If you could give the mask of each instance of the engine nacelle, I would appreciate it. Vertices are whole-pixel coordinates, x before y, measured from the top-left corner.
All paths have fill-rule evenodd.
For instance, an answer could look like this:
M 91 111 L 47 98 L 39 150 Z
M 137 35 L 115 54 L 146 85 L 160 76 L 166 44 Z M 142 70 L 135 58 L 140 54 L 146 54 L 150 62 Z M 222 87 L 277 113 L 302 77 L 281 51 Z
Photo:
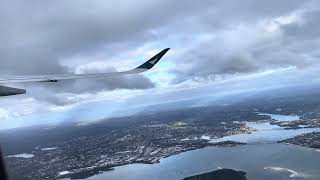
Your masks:
M 21 94 L 25 94 L 26 92 L 26 90 L 17 88 L 8 87 L 4 86 L 0 86 L 0 96 L 8 96 Z

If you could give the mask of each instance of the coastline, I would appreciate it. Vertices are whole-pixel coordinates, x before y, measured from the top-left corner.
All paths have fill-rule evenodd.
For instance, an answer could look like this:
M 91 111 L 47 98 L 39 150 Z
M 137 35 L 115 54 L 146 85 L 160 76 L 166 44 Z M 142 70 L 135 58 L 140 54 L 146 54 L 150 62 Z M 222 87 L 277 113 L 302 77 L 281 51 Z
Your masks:
M 161 159 L 160 163 L 150 164 L 143 164 L 139 163 L 129 164 L 122 166 L 115 167 L 115 170 L 96 175 L 87 179 L 90 180 L 98 180 L 118 178 L 123 179 L 130 179 L 135 180 L 139 179 L 144 180 L 154 177 L 153 174 L 159 174 L 160 176 L 152 179 L 183 179 L 183 178 L 224 168 L 228 168 L 248 172 L 248 180 L 255 176 L 250 172 L 254 171 L 254 172 L 258 171 L 257 166 L 251 166 L 254 162 L 259 168 L 259 173 L 270 171 L 265 167 L 270 167 L 274 169 L 282 168 L 288 171 L 288 173 L 292 170 L 302 173 L 308 169 L 308 173 L 315 174 L 314 178 L 320 177 L 317 169 L 310 169 L 310 167 L 317 167 L 313 164 L 318 164 L 319 158 L 313 158 L 314 162 L 304 165 L 299 163 L 301 156 L 309 159 L 320 153 L 312 149 L 290 144 L 273 142 L 274 143 L 245 144 L 247 145 L 232 147 L 216 147 L 212 146 L 194 150 L 174 155 Z M 282 179 L 291 179 L 288 174 L 284 172 L 281 176 L 286 177 Z M 295 165 L 301 165 L 302 169 L 297 168 Z M 281 157 L 281 159 L 275 158 L 277 157 Z M 228 157 L 228 161 L 224 160 Z M 265 178 L 261 178 L 261 180 L 265 180 Z M 276 177 L 277 173 L 273 175 Z M 139 170 L 139 173 L 135 173 Z M 133 175 L 127 175 L 131 173 Z
M 210 145 L 205 146 L 203 147 L 182 151 L 178 153 L 168 155 L 160 158 L 155 161 L 154 160 L 146 161 L 135 161 L 128 163 L 121 164 L 114 166 L 91 167 L 88 169 L 85 168 L 81 171 L 82 170 L 72 173 L 65 174 L 57 177 L 60 179 L 68 178 L 71 179 L 83 179 L 88 178 L 93 176 L 104 172 L 111 171 L 115 170 L 116 167 L 133 164 L 155 164 L 160 163 L 162 159 L 168 158 L 172 156 L 181 154 L 183 153 L 206 148 L 215 147 L 232 147 L 244 145 L 248 145 L 245 143 L 230 141 L 224 141 L 226 142 L 221 142 L 213 143 Z

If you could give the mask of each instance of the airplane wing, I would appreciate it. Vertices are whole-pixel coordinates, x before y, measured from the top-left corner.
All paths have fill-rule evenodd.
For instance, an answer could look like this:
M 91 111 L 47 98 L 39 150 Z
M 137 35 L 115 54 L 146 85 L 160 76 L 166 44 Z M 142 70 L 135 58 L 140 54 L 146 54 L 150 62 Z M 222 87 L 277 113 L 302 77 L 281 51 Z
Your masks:
M 55 75 L 43 75 L 23 76 L 11 76 L 1 77 L 0 75 L 0 84 L 14 83 L 29 82 L 57 82 L 61 80 L 79 79 L 90 78 L 104 77 L 113 76 L 125 75 L 132 74 L 136 74 L 144 72 L 152 68 L 162 57 L 170 48 L 166 48 L 154 56 L 143 64 L 133 69 L 127 71 L 117 72 L 104 73 L 86 74 L 75 74 Z

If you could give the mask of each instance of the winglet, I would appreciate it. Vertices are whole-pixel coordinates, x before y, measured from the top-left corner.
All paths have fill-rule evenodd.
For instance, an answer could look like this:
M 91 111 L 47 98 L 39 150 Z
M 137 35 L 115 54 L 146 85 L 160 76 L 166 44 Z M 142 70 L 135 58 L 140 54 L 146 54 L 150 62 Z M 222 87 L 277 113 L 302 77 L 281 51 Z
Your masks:
M 165 48 L 167 49 L 164 49 L 160 52 L 154 56 L 146 62 L 135 69 L 143 69 L 148 70 L 152 68 L 164 55 L 166 52 L 170 50 L 170 48 Z

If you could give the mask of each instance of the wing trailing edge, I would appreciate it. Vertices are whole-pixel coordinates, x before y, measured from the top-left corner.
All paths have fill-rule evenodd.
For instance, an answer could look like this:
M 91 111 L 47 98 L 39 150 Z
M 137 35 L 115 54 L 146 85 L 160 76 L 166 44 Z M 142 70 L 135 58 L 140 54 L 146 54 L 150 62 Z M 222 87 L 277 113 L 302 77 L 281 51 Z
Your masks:
M 116 76 L 141 73 L 149 70 L 155 66 L 160 60 L 170 49 L 171 48 L 166 48 L 161 51 L 150 59 L 141 65 L 136 68 L 127 71 L 117 72 L 102 73 L 86 74 L 76 74 L 54 75 L 44 75 L 22 76 L 11 76 L 1 77 L 0 75 L 0 84 L 14 83 L 31 82 L 57 82 L 63 80 L 77 79 L 94 78 L 101 77 Z

